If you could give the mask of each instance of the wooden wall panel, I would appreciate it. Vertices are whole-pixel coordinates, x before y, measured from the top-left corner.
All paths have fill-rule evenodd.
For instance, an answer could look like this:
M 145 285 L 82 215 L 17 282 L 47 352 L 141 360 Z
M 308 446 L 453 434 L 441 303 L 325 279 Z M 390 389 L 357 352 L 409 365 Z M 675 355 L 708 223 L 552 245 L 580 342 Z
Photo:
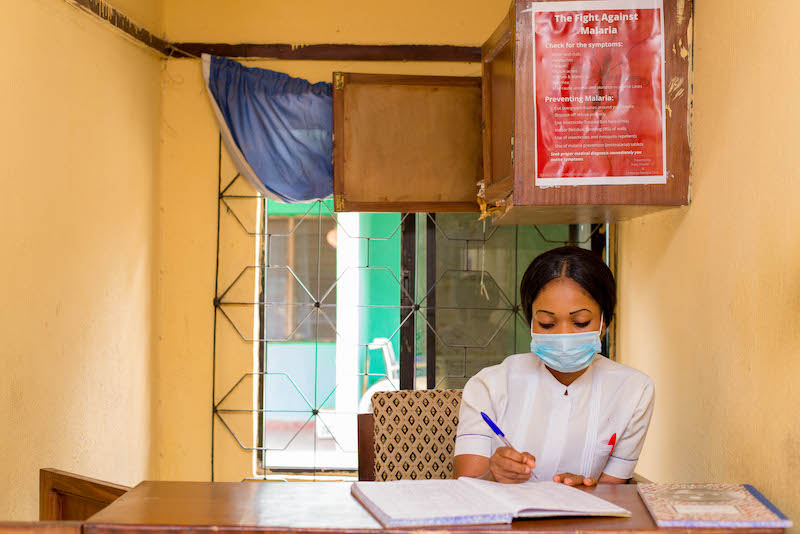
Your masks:
M 129 487 L 118 485 L 53 469 L 40 469 L 40 512 L 39 517 L 41 521 L 84 521 L 130 490 Z

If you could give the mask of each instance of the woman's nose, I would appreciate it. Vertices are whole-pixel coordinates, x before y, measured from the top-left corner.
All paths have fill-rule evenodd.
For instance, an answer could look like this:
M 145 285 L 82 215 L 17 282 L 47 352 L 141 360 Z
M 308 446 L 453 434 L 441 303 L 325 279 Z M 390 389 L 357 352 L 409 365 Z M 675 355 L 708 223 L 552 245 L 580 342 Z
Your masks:
M 554 332 L 552 333 L 563 334 L 574 333 L 574 328 L 572 328 L 572 324 L 568 322 L 560 322 L 553 328 Z

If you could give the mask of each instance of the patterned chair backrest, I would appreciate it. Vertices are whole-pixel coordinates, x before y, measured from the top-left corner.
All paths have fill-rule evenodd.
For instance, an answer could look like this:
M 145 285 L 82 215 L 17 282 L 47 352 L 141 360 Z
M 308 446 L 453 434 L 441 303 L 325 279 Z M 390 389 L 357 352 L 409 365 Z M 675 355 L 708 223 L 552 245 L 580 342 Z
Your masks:
M 374 447 L 375 481 L 410 479 L 447 479 L 453 477 L 453 454 L 462 390 L 403 390 L 375 393 L 372 398 L 374 422 Z

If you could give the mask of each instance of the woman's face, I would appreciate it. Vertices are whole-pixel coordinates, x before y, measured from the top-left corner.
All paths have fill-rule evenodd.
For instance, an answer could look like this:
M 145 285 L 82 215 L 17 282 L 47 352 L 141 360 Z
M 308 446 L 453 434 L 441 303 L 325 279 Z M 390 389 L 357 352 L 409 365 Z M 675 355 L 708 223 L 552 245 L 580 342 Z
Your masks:
M 590 331 L 597 331 L 601 325 L 601 311 L 597 302 L 576 282 L 572 279 L 567 277 L 561 277 L 551 281 L 544 286 L 537 296 L 532 305 L 532 332 L 539 334 L 557 334 L 576 333 Z M 605 324 L 601 335 L 605 334 Z

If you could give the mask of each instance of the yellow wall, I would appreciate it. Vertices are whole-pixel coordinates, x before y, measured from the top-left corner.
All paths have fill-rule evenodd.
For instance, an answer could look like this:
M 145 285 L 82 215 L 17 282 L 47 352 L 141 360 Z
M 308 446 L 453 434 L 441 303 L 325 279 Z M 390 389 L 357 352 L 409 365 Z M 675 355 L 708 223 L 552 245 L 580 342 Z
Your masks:
M 0 85 L 3 125 L 0 131 L 0 179 L 4 200 L 0 216 L 0 240 L 3 252 L 0 270 L 4 291 L 0 315 L 3 336 L 0 345 L 0 519 L 30 520 L 38 516 L 38 468 L 53 467 L 130 485 L 149 476 L 152 463 L 151 360 L 152 299 L 155 258 L 153 242 L 160 105 L 160 62 L 154 54 L 134 45 L 61 0 L 32 0 L 5 4 L 0 25 L 0 48 L 5 49 L 3 81 Z
M 152 34 L 163 38 L 164 4 L 164 0 L 103 0 L 125 15 L 135 24 L 145 28 Z
M 171 40 L 178 42 L 284 43 L 301 44 L 328 43 L 376 44 L 427 44 L 480 45 L 486 40 L 508 10 L 510 0 L 410 0 L 403 2 L 385 2 L 370 0 L 348 0 L 344 3 L 325 0 L 310 0 L 303 2 L 289 2 L 280 0 L 164 0 L 164 27 Z
M 800 476 L 800 329 L 796 320 L 800 310 L 800 156 L 798 149 L 800 114 L 796 99 L 800 78 L 800 53 L 794 21 L 800 17 L 800 5 L 792 0 L 732 5 L 724 0 L 702 0 L 695 7 L 695 112 L 693 206 L 633 220 L 620 225 L 620 283 L 619 352 L 622 361 L 648 373 L 655 380 L 657 401 L 653 420 L 638 472 L 657 481 L 708 481 L 753 483 L 798 523 L 800 519 L 800 486 L 793 482 Z

